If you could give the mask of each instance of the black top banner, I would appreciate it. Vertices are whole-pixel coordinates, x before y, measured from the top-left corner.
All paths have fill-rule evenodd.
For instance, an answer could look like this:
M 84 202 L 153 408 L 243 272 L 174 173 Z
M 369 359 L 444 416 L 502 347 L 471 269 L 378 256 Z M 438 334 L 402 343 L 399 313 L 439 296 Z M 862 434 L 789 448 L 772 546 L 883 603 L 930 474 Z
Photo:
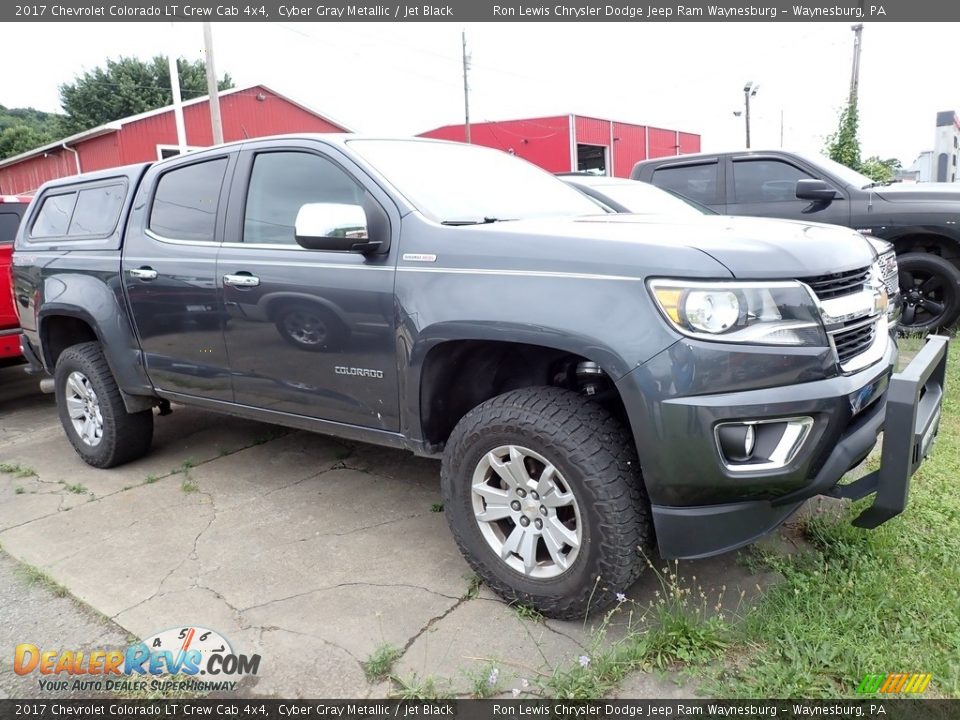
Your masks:
M 487 21 L 528 22 L 723 22 L 758 21 L 772 22 L 947 21 L 960 20 L 960 4 L 941 0 L 738 0 L 671 2 L 661 0 L 570 0 L 558 3 L 552 0 L 437 0 L 426 3 L 377 1 L 347 3 L 342 0 L 251 0 L 247 2 L 230 2 L 199 0 L 180 0 L 174 3 L 146 0 L 62 0 L 62 2 L 0 3 L 0 22 L 156 21 L 161 22 L 207 21 L 228 22 L 300 21 L 349 22 L 464 22 Z
M 756 700 L 740 701 L 718 700 L 509 700 L 440 700 L 428 701 L 406 700 L 266 700 L 253 698 L 245 700 L 58 700 L 54 699 L 0 700 L 0 720 L 23 718 L 42 720 L 49 718 L 195 718 L 199 717 L 268 720 L 293 719 L 326 720 L 440 720 L 445 717 L 466 720 L 636 720 L 648 718 L 674 719 L 687 717 L 798 720 L 802 718 L 853 718 L 893 720 L 953 720 L 960 717 L 960 700 L 893 700 L 875 697 L 862 700 Z

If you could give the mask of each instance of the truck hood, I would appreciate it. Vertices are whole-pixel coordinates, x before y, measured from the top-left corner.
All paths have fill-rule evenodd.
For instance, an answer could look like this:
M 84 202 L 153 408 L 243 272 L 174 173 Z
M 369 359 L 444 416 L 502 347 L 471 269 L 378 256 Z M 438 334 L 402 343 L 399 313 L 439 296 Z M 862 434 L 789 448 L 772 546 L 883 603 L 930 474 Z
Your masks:
M 869 265 L 875 260 L 875 253 L 864 237 L 851 229 L 832 225 L 760 218 L 705 215 L 688 217 L 617 214 L 570 219 L 528 220 L 499 223 L 479 227 L 495 229 L 503 233 L 562 236 L 601 243 L 625 243 L 619 258 L 624 270 L 662 253 L 665 247 L 700 251 L 721 264 L 736 278 L 785 279 L 809 277 L 855 269 Z M 580 246 L 584 262 L 590 262 L 590 247 Z
M 929 183 L 909 184 L 897 183 L 892 185 L 874 188 L 873 192 L 885 200 L 892 202 L 930 201 L 944 201 L 960 203 L 960 184 L 954 183 Z

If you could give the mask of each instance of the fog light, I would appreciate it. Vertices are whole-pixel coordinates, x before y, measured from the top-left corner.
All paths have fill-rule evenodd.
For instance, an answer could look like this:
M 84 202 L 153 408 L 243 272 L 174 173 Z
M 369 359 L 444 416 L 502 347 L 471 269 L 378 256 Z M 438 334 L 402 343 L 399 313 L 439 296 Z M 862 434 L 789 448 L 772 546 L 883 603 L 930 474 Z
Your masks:
M 717 435 L 721 450 L 727 461 L 741 463 L 749 461 L 755 448 L 756 440 L 756 432 L 754 424 L 727 424 L 718 428 Z
M 717 446 L 726 469 L 733 472 L 770 471 L 784 468 L 794 461 L 809 436 L 814 424 L 813 417 L 798 417 L 722 423 L 714 427 Z

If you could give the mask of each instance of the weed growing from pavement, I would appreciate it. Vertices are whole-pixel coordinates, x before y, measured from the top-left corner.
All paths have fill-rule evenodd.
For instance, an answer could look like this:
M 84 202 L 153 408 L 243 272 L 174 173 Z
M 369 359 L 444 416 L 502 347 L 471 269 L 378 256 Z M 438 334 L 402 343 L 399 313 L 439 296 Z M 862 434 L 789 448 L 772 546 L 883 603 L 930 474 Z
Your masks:
M 25 489 L 21 486 L 17 486 L 14 490 L 15 494 L 19 495 L 25 493 Z
M 13 475 L 16 478 L 22 478 L 37 477 L 37 474 L 34 469 L 20 464 L 0 463 L 0 473 L 9 474 Z
M 26 582 L 31 585 L 35 585 L 44 587 L 57 597 L 69 597 L 69 592 L 66 587 L 56 581 L 46 572 L 33 566 L 24 564 L 20 564 L 16 570 L 17 574 Z
M 544 620 L 544 616 L 537 610 L 530 606 L 519 603 L 514 603 L 512 606 L 518 617 L 523 620 L 527 620 L 536 623 L 542 623 Z
M 439 679 L 432 675 L 421 677 L 414 673 L 405 679 L 395 676 L 391 677 L 396 687 L 390 696 L 400 699 L 413 700 L 437 700 L 451 697 L 449 690 L 441 687 Z
M 147 475 L 144 481 L 144 484 L 152 484 L 157 482 L 159 478 L 156 475 L 150 474 L 148 475 Z
M 394 664 L 403 654 L 402 650 L 386 642 L 380 644 L 368 658 L 368 659 L 362 662 L 362 666 L 367 679 L 372 682 L 387 679 L 392 673 Z
M 434 513 L 441 513 L 444 511 L 444 507 L 443 503 L 438 502 L 432 504 L 430 510 Z
M 194 481 L 188 477 L 184 479 L 181 483 L 181 491 L 185 493 L 194 493 L 199 491 L 199 485 Z
M 486 699 L 500 692 L 500 668 L 495 664 L 489 662 L 473 670 L 467 670 L 464 674 L 470 683 L 471 693 L 472 697 L 478 699 Z
M 467 600 L 471 600 L 478 597 L 482 582 L 478 575 L 471 574 L 464 577 L 467 582 L 467 588 L 463 597 Z
M 89 492 L 87 488 L 80 483 L 76 483 L 70 484 L 62 481 L 60 482 L 64 485 L 64 489 L 71 493 L 76 494 L 85 494 Z

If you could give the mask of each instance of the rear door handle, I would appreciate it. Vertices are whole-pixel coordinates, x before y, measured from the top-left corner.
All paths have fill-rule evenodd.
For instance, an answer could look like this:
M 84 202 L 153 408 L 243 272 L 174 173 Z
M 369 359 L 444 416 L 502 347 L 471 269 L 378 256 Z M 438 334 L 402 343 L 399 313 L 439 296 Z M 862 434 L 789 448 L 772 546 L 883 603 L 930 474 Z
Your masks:
M 257 277 L 249 274 L 227 274 L 223 276 L 223 281 L 225 285 L 229 285 L 237 287 L 254 287 L 259 286 L 261 280 Z
M 158 272 L 152 268 L 146 267 L 142 267 L 140 268 L 133 268 L 129 269 L 129 273 L 132 277 L 147 281 L 156 279 L 158 276 Z

